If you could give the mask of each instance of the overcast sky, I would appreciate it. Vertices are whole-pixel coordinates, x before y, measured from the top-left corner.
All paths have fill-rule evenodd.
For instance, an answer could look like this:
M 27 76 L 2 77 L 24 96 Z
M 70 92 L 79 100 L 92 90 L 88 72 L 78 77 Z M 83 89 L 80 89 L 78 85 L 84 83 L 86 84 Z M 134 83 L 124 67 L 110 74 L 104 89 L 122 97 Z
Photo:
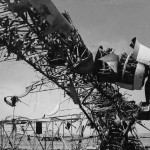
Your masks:
M 121 53 L 124 51 L 129 52 L 133 51 L 129 46 L 131 39 L 136 36 L 140 42 L 150 48 L 150 0 L 52 0 L 58 9 L 62 12 L 65 10 L 69 12 L 75 26 L 78 30 L 88 48 L 95 54 L 100 45 L 111 47 L 116 49 L 117 53 Z M 30 66 L 22 62 L 4 62 L 0 64 L 0 108 L 2 113 L 0 113 L 0 119 L 2 119 L 9 115 L 12 115 L 12 108 L 6 105 L 3 100 L 3 96 L 14 95 L 23 92 L 26 86 L 30 85 L 32 81 L 37 81 L 37 75 Z M 54 105 L 63 99 L 63 92 L 57 91 L 53 93 L 51 92 L 45 92 L 41 94 L 28 95 L 28 96 L 22 100 L 31 106 L 26 106 L 20 103 L 16 106 L 15 114 L 25 116 L 31 118 L 37 117 L 41 117 L 44 113 L 49 111 L 53 109 Z M 145 100 L 143 91 L 133 91 L 129 93 L 132 94 L 132 98 L 138 102 Z M 68 107 L 68 106 L 73 108 L 75 107 L 72 102 L 67 102 L 64 104 L 62 104 L 62 108 Z

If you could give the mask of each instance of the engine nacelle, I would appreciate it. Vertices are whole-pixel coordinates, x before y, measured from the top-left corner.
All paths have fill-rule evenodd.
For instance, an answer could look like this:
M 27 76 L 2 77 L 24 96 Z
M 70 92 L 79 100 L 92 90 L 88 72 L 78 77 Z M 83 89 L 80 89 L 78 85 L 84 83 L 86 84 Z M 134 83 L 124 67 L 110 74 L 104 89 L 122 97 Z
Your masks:
M 131 90 L 140 90 L 142 89 L 145 78 L 145 65 L 142 64 L 142 63 L 133 64 L 135 65 L 135 70 L 134 72 L 130 72 L 130 75 L 132 74 L 131 78 L 130 76 L 128 78 L 132 81 L 128 82 L 127 80 L 127 74 L 125 75 L 125 74 L 126 70 L 126 64 L 124 64 L 124 69 L 122 71 L 122 77 L 121 81 L 117 81 L 116 84 L 123 88 Z M 126 82 L 124 79 L 124 75 L 125 77 L 126 75 Z M 128 70 L 127 71 L 128 73 Z
M 110 53 L 108 50 L 104 51 L 103 50 L 102 48 L 99 48 L 96 55 L 95 59 L 95 63 L 94 68 L 95 66 L 95 71 L 97 78 L 98 81 L 101 82 L 105 81 L 106 82 L 114 83 L 118 85 L 123 88 L 131 90 L 141 90 L 143 86 L 146 75 L 145 74 L 145 64 L 138 62 L 133 56 L 133 54 L 131 54 L 123 53 L 120 57 L 110 51 Z
M 145 66 L 143 64 L 139 63 L 138 63 L 136 68 L 134 76 L 134 80 L 133 89 L 137 90 L 141 90 L 144 82 L 145 72 Z
M 132 39 L 132 43 L 129 45 L 134 49 L 133 54 L 133 56 L 136 60 L 137 61 L 143 64 L 150 66 L 150 48 L 147 47 L 139 43 L 139 42 L 136 38 L 136 37 Z

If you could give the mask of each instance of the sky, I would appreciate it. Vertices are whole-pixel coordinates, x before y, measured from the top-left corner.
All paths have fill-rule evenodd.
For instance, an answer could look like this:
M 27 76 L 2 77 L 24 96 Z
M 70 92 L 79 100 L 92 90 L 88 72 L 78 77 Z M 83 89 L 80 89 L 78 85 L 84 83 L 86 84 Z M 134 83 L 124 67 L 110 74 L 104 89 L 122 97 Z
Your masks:
M 150 47 L 150 1 L 148 0 L 52 0 L 60 12 L 63 12 L 64 10 L 68 11 L 76 28 L 79 32 L 83 40 L 90 51 L 95 55 L 98 48 L 101 45 L 114 48 L 118 54 L 125 52 L 132 52 L 132 50 L 129 46 L 132 38 L 135 37 L 145 46 Z M 0 119 L 3 119 L 7 116 L 12 115 L 13 109 L 4 103 L 3 99 L 5 96 L 14 95 L 22 93 L 25 89 L 25 87 L 29 86 L 32 82 L 38 80 L 38 74 L 28 65 L 24 62 L 20 61 L 14 61 L 12 62 L 4 62 L 0 63 L 0 109 L 2 113 L 0 113 Z M 21 100 L 29 105 L 28 107 L 22 103 L 18 103 L 15 109 L 15 114 L 25 116 L 29 118 L 37 118 L 42 117 L 43 114 L 52 110 L 56 104 L 64 99 L 63 91 L 51 91 L 47 92 L 28 95 Z M 136 100 L 137 103 L 141 101 L 145 101 L 144 92 L 143 90 L 139 91 L 131 91 L 123 90 L 126 91 L 131 95 L 130 98 Z M 61 105 L 61 109 L 70 108 L 77 108 L 73 110 L 75 113 L 78 107 L 79 106 L 75 106 L 72 101 L 67 101 Z M 63 112 L 59 112 L 59 116 Z M 68 111 L 67 113 L 72 113 Z

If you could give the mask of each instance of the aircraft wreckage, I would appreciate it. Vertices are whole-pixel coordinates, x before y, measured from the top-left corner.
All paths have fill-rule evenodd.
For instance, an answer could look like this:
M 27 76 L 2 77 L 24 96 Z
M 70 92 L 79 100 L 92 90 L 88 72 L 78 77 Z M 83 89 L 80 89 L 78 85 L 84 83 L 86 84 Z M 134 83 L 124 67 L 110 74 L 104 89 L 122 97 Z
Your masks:
M 136 123 L 143 125 L 138 121 L 143 120 L 150 120 L 150 115 L 149 106 L 150 100 L 150 96 L 149 92 L 150 88 L 149 65 L 150 59 L 150 49 L 138 42 L 136 38 L 133 38 L 130 45 L 133 49 L 133 53 L 130 54 L 124 53 L 120 55 L 115 54 L 114 49 L 110 48 L 104 49 L 102 45 L 98 48 L 96 56 L 94 57 L 91 51 L 88 50 L 76 28 L 75 28 L 68 12 L 60 13 L 51 0 L 15 0 L 12 2 L 9 0 L 1 0 L 0 3 L 1 14 L 0 21 L 0 40 L 1 58 L 8 60 L 14 58 L 18 61 L 23 60 L 43 75 L 43 78 L 39 81 L 28 87 L 26 93 L 21 96 L 9 96 L 4 98 L 5 102 L 13 107 L 16 105 L 16 102 L 20 101 L 20 98 L 42 86 L 49 83 L 54 84 L 65 92 L 80 108 L 86 116 L 90 123 L 91 127 L 95 129 L 101 142 L 100 147 L 101 150 L 110 149 L 144 149 L 139 139 L 135 135 L 131 140 L 128 136 L 128 133 L 133 131 L 133 128 Z M 127 101 L 125 96 L 120 92 L 120 88 L 123 88 L 131 90 L 141 90 L 144 85 L 145 87 L 145 92 L 146 102 L 136 105 L 134 101 Z M 53 114 L 58 111 L 56 110 Z

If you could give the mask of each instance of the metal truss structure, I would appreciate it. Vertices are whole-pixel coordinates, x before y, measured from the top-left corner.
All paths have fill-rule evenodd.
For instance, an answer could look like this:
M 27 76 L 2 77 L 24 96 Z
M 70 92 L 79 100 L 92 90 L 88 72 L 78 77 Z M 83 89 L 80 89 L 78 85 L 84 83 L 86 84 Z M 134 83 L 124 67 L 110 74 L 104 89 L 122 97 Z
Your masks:
M 98 136 L 96 134 L 92 128 L 91 130 L 89 125 L 88 127 L 87 120 L 83 114 L 72 114 L 74 115 L 66 116 L 58 116 L 45 119 L 39 118 L 41 119 L 29 119 L 24 117 L 18 116 L 8 116 L 3 120 L 0 123 L 0 136 L 1 142 L 0 140 L 0 145 L 2 149 L 18 149 L 22 150 L 27 149 L 41 150 L 56 149 L 73 149 L 71 150 L 82 149 L 86 148 L 91 144 L 96 146 L 98 144 L 97 141 Z M 83 138 L 83 132 L 85 135 L 85 127 L 86 129 L 86 137 L 84 136 Z
M 52 88 L 60 88 L 79 106 L 89 121 L 90 126 L 95 129 L 99 138 L 103 143 L 100 149 L 109 149 L 113 144 L 116 149 L 124 149 L 126 144 L 127 135 L 133 124 L 135 123 L 140 112 L 140 108 L 132 102 L 128 102 L 125 97 L 121 94 L 117 85 L 111 82 L 105 82 L 98 78 L 95 68 L 93 71 L 93 65 L 97 65 L 92 61 L 93 57 L 91 53 L 85 45 L 80 35 L 73 25 L 68 13 L 61 13 L 62 17 L 70 24 L 68 28 L 70 27 L 69 33 L 56 28 L 53 31 L 48 20 L 41 18 L 44 12 L 40 12 L 34 4 L 35 1 L 15 0 L 12 2 L 8 0 L 0 0 L 0 40 L 1 61 L 12 59 L 18 61 L 22 60 L 28 63 L 35 70 L 41 73 L 43 76 L 39 82 L 34 83 L 31 87 L 30 93 L 39 90 L 48 90 Z M 121 124 L 121 128 L 127 126 L 124 130 L 126 134 L 122 134 L 123 131 L 117 131 L 122 137 L 121 139 L 122 145 L 118 144 L 120 139 L 110 141 L 112 134 L 107 134 L 110 129 L 116 125 L 117 115 L 122 122 L 130 122 L 125 125 Z M 112 49 L 103 50 L 99 47 L 99 52 L 96 57 L 99 58 L 113 51 Z M 105 70 L 99 70 L 107 76 L 111 70 L 109 66 L 105 66 Z M 133 146 L 137 145 L 136 142 L 131 141 L 129 146 Z

